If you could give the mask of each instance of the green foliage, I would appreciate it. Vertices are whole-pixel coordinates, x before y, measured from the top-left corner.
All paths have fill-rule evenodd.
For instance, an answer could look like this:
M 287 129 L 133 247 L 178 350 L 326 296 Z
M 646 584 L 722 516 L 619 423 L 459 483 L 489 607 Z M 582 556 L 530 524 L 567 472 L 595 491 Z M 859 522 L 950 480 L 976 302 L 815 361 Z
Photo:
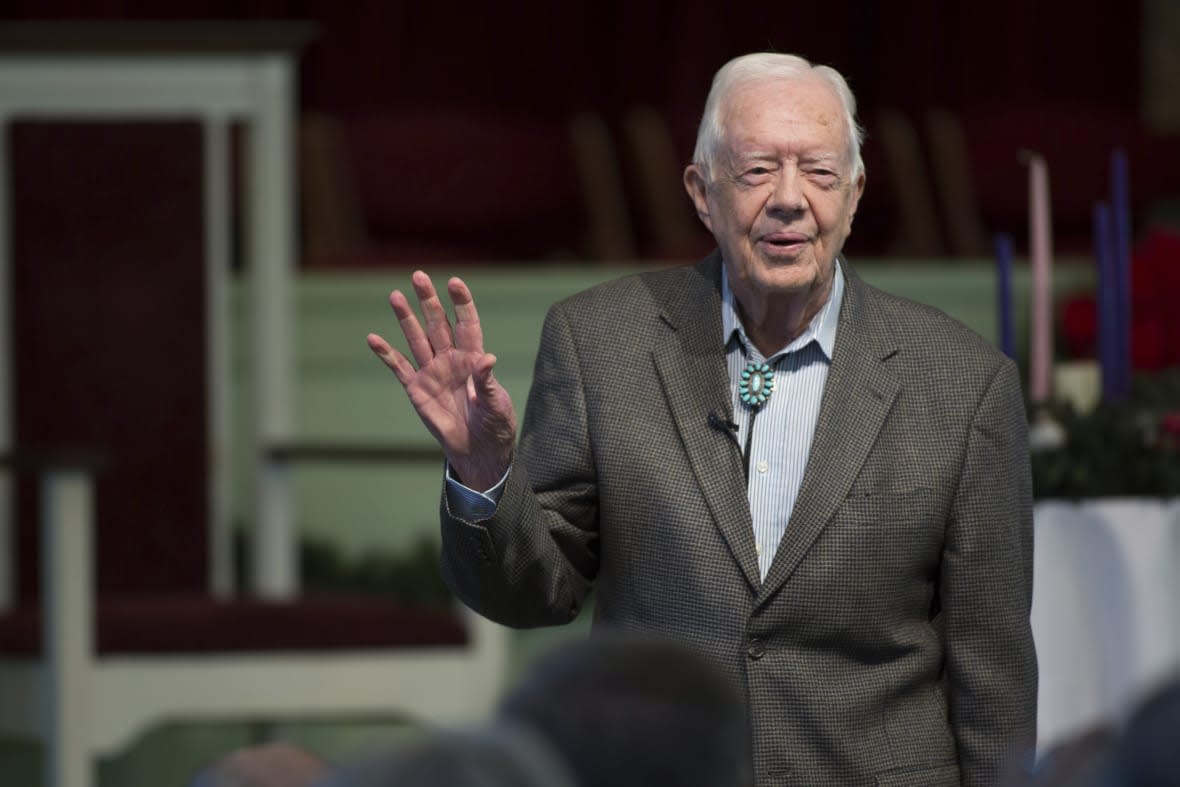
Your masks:
M 1066 435 L 1065 443 L 1056 449 L 1035 451 L 1032 455 L 1034 493 L 1037 498 L 1069 498 L 1120 496 L 1166 497 L 1180 495 L 1180 369 L 1172 369 L 1158 374 L 1137 376 L 1134 380 L 1131 400 L 1119 403 L 1101 403 L 1091 414 L 1079 414 L 1066 404 L 1050 411 Z
M 401 552 L 387 551 L 370 551 L 356 557 L 344 556 L 338 547 L 326 540 L 303 538 L 300 547 L 301 574 L 304 589 L 309 592 L 355 593 L 387 596 L 403 603 L 448 609 L 453 603 L 453 597 L 441 579 L 439 569 L 439 544 L 427 537 L 421 537 L 409 549 Z
M 447 610 L 453 606 L 453 596 L 442 581 L 439 569 L 440 545 L 434 540 L 423 535 L 406 550 L 368 551 L 359 556 L 350 556 L 328 539 L 302 536 L 299 545 L 300 577 L 302 591 L 310 593 L 353 594 L 382 596 L 407 604 Z M 251 564 L 250 541 L 240 526 L 236 531 L 235 558 L 238 587 L 249 587 L 248 568 Z

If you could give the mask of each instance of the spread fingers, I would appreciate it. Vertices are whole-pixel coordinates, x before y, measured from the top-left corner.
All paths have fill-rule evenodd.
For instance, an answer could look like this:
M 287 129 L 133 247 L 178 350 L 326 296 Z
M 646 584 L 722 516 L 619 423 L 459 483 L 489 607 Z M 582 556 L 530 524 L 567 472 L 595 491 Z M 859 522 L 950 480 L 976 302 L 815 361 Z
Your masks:
M 483 336 L 478 314 L 471 292 L 465 283 L 459 277 L 452 277 L 448 283 L 448 293 L 454 307 L 455 315 L 454 338 L 459 350 L 483 353 Z
M 390 303 L 414 359 L 420 367 L 430 362 L 434 355 L 430 342 L 407 298 L 400 290 L 394 290 L 390 296 Z M 378 352 L 384 361 L 385 356 Z M 372 341 L 369 347 L 373 347 Z
M 412 277 L 412 283 L 426 323 L 425 328 L 426 335 L 434 354 L 440 354 L 454 347 L 451 326 L 445 310 L 429 276 L 421 271 L 415 271 Z
M 368 346 L 397 377 L 403 386 L 408 385 L 415 375 L 415 370 L 412 364 L 397 350 L 388 344 L 383 338 L 376 334 L 370 333 L 367 337 Z

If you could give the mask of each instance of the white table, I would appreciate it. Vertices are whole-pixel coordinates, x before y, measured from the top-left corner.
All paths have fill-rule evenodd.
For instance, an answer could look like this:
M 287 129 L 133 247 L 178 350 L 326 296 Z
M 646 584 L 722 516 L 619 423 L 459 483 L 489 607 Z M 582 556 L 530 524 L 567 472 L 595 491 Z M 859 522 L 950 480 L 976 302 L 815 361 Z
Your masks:
M 1038 736 L 1041 750 L 1103 720 L 1118 723 L 1153 686 L 1180 673 L 1180 500 L 1113 498 L 1075 502 L 1043 501 L 1035 507 L 1035 565 L 1032 624 L 1038 652 L 1040 677 Z

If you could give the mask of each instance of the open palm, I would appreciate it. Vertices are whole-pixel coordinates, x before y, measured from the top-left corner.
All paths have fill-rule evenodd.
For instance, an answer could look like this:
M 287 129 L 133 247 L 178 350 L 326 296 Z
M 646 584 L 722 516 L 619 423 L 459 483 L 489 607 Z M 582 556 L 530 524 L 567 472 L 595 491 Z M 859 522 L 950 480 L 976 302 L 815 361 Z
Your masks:
M 494 486 L 508 469 L 515 439 L 516 415 L 509 395 L 491 373 L 497 358 L 484 351 L 482 330 L 471 292 L 460 278 L 449 279 L 448 292 L 456 315 L 453 329 L 429 275 L 417 270 L 412 276 L 412 284 L 425 321 L 425 329 L 404 294 L 396 289 L 389 297 L 415 364 L 377 334 L 367 336 L 369 347 L 397 376 L 423 423 L 440 444 L 453 471 L 464 484 L 481 492 Z

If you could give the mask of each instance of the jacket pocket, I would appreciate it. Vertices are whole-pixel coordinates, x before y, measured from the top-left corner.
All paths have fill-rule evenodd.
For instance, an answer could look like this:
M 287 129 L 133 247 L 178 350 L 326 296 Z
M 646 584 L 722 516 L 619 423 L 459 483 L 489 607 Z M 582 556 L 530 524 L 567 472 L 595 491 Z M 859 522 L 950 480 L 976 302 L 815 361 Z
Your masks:
M 877 774 L 875 783 L 880 787 L 959 787 L 960 783 L 959 767 L 957 761 L 933 767 L 912 769 L 899 769 Z

